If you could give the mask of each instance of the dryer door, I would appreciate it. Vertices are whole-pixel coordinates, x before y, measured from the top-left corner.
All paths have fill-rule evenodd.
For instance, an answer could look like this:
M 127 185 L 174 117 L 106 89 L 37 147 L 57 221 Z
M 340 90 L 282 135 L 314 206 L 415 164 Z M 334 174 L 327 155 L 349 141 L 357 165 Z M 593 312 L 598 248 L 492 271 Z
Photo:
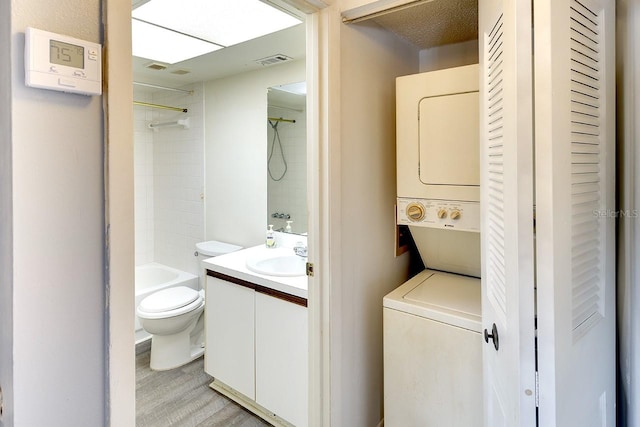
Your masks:
M 478 92 L 472 92 L 422 98 L 419 103 L 419 133 L 420 179 L 423 184 L 432 185 L 479 186 L 480 181 L 479 162 L 479 137 L 478 133 L 479 121 L 479 105 Z

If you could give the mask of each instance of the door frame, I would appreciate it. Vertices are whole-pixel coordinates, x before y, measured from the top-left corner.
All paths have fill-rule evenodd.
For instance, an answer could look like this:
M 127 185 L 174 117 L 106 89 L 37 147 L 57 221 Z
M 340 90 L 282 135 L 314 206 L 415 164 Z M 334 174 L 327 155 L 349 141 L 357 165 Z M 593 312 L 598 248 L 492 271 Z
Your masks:
M 102 5 L 104 40 L 104 87 L 105 134 L 104 138 L 105 186 L 105 353 L 106 362 L 105 383 L 106 391 L 105 424 L 111 426 L 135 425 L 135 349 L 133 325 L 134 321 L 134 278 L 135 264 L 133 128 L 133 118 L 131 30 L 131 0 L 103 0 Z M 308 178 L 307 182 L 309 215 L 309 260 L 322 268 L 316 268 L 316 276 L 309 279 L 309 403 L 310 425 L 329 425 L 329 344 L 328 322 L 329 310 L 328 285 L 329 259 L 325 233 L 328 228 L 328 217 L 321 214 L 328 201 L 328 194 L 322 192 L 322 188 L 328 188 L 328 170 L 326 153 L 321 149 L 322 119 L 320 109 L 322 97 L 321 88 L 322 68 L 320 30 L 320 10 L 328 5 L 322 0 L 282 0 L 307 14 L 306 29 L 307 40 Z
M 105 425 L 120 426 L 135 425 L 135 343 L 133 326 L 134 322 L 134 271 L 135 267 L 134 224 L 133 114 L 131 30 L 131 0 L 103 0 L 102 5 L 104 40 L 104 84 L 103 99 L 105 115 L 105 139 L 104 143 L 105 181 L 105 335 L 106 379 Z

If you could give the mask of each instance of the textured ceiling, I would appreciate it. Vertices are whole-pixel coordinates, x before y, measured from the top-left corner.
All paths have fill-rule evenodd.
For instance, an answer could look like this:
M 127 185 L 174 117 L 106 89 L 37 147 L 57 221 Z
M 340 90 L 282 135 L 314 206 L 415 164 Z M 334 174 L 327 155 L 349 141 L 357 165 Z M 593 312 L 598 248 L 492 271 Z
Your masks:
M 478 39 L 478 0 L 433 0 L 372 18 L 372 21 L 406 39 L 420 49 L 425 49 L 437 46 Z

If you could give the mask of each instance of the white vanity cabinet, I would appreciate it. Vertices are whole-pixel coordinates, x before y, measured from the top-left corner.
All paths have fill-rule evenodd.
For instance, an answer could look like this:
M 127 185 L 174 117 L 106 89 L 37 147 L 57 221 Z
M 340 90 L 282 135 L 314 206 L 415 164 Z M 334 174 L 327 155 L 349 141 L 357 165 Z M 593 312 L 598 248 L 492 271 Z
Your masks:
M 260 293 L 256 293 L 255 317 L 256 325 L 255 334 L 256 350 L 256 402 L 298 427 L 308 426 L 308 324 L 306 307 L 287 301 Z
M 205 371 L 214 378 L 211 387 L 231 398 L 276 426 L 291 426 L 304 427 L 308 425 L 308 327 L 306 299 L 271 289 L 265 286 L 215 272 L 207 271 L 205 332 L 206 336 Z
M 208 374 L 251 399 L 255 399 L 255 353 L 254 349 L 255 335 L 255 317 L 254 300 L 255 290 L 216 278 L 207 275 L 205 343 L 207 343 L 205 354 L 205 369 Z

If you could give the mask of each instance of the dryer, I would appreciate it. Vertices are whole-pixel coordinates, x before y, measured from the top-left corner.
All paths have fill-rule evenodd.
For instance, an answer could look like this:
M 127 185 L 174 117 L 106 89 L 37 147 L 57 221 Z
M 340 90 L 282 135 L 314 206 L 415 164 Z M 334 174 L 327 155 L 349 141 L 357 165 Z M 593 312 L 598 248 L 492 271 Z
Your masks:
M 396 81 L 397 194 L 399 198 L 437 199 L 479 202 L 480 175 L 479 170 L 479 68 L 478 64 L 400 77 Z
M 397 223 L 408 226 L 425 265 L 429 268 L 480 277 L 480 245 L 479 100 L 479 68 L 477 64 L 400 77 L 396 81 Z

